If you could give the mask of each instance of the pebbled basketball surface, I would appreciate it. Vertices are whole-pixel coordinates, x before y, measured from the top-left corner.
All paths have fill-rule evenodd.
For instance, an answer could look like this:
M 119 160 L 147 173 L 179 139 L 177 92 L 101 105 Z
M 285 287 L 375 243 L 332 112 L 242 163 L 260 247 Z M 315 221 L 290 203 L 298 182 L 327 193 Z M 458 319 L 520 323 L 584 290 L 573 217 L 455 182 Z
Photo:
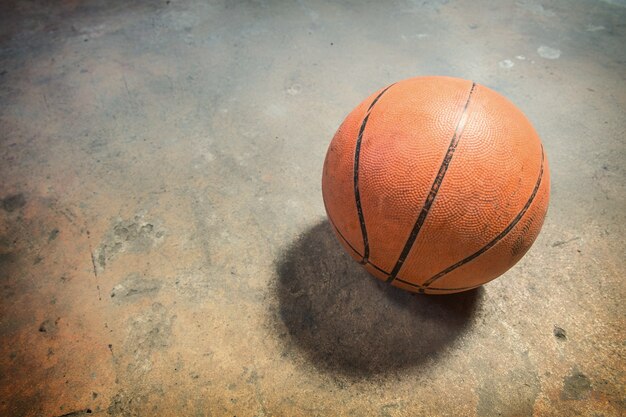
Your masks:
M 346 118 L 332 140 L 324 163 L 322 189 L 327 214 L 338 238 L 349 253 L 374 276 L 409 291 L 442 294 L 464 291 L 477 287 L 501 275 L 521 259 L 539 234 L 548 206 L 550 186 L 548 164 L 540 139 L 531 124 L 517 107 L 501 95 L 486 87 L 468 80 L 446 77 L 420 77 L 397 82 L 374 93 L 354 109 Z

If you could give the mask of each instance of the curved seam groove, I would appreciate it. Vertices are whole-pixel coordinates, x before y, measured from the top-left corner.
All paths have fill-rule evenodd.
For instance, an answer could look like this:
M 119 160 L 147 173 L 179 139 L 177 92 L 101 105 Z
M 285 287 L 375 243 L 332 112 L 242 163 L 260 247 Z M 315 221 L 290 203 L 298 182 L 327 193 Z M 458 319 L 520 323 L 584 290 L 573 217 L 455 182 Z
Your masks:
M 328 217 L 329 221 L 331 225 L 336 232 L 341 238 L 358 256 L 363 257 L 359 251 L 346 239 L 336 226 L 330 217 L 329 215 Z M 364 262 L 358 262 L 362 264 Z
M 360 150 L 365 128 L 372 110 L 374 106 L 385 92 L 395 84 L 395 83 L 385 88 L 371 103 L 362 122 L 358 135 L 355 149 L 354 166 L 353 176 L 354 182 L 354 189 L 357 211 L 364 244 L 364 252 L 361 263 L 368 263 L 369 251 L 369 244 L 367 235 L 367 231 L 363 214 L 360 196 L 359 186 L 358 182 L 359 178 L 359 168 Z
M 396 278 L 414 243 L 423 225 L 435 199 L 453 156 L 468 118 L 467 111 L 472 96 L 477 84 L 473 82 L 467 99 L 456 127 L 445 156 L 441 164 L 438 172 L 427 197 L 402 251 L 387 281 L 389 283 L 393 282 Z
M 388 276 L 389 274 L 388 272 L 381 268 L 371 262 L 368 261 L 367 264 L 370 265 L 379 271 L 383 273 Z
M 331 225 L 340 237 L 357 255 L 362 257 L 361 253 L 353 247 L 351 243 L 347 240 L 335 225 L 329 215 L 328 217 L 329 221 Z M 429 287 L 428 290 L 441 291 L 457 291 L 473 289 L 478 287 L 482 285 L 482 284 L 474 286 L 469 287 L 451 288 L 445 288 Z M 421 289 L 419 292 L 424 292 L 424 286 L 407 281 L 400 278 L 396 278 L 396 281 Z M 366 263 L 389 277 L 389 272 L 388 272 L 369 261 Z M 365 265 L 364 263 L 360 262 L 361 264 Z
M 422 285 L 413 283 L 408 281 L 406 281 L 400 278 L 396 278 L 396 281 L 418 288 L 420 293 L 424 293 L 425 289 L 436 291 L 461 291 L 470 290 L 482 286 L 483 284 L 473 286 L 465 287 L 451 288 L 447 288 L 429 287 L 427 288 Z
M 471 261 L 487 251 L 505 237 L 518 223 L 527 211 L 534 200 L 540 187 L 544 171 L 544 150 L 542 144 L 541 149 L 542 152 L 540 172 L 534 188 L 528 200 L 522 209 L 506 228 L 492 240 L 476 252 L 438 273 L 423 283 L 422 286 L 426 288 L 433 283 L 445 275 Z
M 363 257 L 361 253 L 346 239 L 336 226 L 330 216 L 328 216 L 328 219 L 331 225 L 338 235 L 358 256 Z M 379 271 L 383 273 L 388 276 L 389 274 L 388 272 L 374 264 L 368 261 L 366 262 L 362 262 L 358 262 L 363 265 L 367 264 L 370 265 Z

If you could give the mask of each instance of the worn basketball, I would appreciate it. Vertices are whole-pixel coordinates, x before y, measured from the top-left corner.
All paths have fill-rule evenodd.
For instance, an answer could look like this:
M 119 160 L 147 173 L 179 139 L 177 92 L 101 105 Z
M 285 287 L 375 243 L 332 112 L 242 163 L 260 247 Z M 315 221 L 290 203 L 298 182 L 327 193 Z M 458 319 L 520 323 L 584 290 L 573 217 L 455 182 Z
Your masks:
M 376 92 L 360 104 L 346 117 L 331 142 L 324 162 L 322 188 L 327 215 L 339 240 L 348 252 L 374 276 L 409 291 L 439 294 L 447 294 L 476 288 L 501 275 L 522 258 L 539 234 L 548 207 L 550 184 L 547 160 L 541 141 L 531 124 L 521 111 L 503 96 L 484 86 L 467 80 L 445 77 L 419 77 L 398 82 Z

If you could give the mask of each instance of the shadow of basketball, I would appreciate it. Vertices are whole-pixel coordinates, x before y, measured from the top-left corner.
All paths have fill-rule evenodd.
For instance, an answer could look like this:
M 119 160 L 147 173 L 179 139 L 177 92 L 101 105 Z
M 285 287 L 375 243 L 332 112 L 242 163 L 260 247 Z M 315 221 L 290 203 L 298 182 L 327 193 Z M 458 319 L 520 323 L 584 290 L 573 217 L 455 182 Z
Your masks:
M 347 254 L 336 239 L 328 222 L 324 221 L 310 229 L 289 247 L 277 264 L 278 280 L 276 289 L 279 305 L 279 315 L 288 332 L 287 343 L 293 342 L 316 368 L 349 377 L 356 378 L 417 365 L 434 356 L 468 330 L 483 294 L 482 288 L 468 292 L 444 296 L 415 295 L 393 287 L 375 279 Z

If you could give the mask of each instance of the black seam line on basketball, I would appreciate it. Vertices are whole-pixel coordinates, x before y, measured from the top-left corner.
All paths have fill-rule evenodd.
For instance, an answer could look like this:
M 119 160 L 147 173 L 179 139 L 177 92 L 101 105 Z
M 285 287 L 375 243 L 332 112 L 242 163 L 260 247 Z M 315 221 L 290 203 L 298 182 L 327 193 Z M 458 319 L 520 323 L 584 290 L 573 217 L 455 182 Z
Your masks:
M 331 225 L 335 230 L 340 237 L 358 256 L 363 257 L 359 251 L 355 249 L 353 245 L 347 240 L 335 225 L 329 215 L 328 218 Z M 371 265 L 373 267 L 386 275 L 389 275 L 389 272 L 388 272 L 369 261 L 365 262 L 358 262 L 363 265 L 367 264 Z
M 445 156 L 440 166 L 439 170 L 417 219 L 412 229 L 408 239 L 387 281 L 390 283 L 396 278 L 414 243 L 423 225 L 435 199 L 453 156 L 459 141 L 467 119 L 467 110 L 473 93 L 477 84 L 473 82 L 469 93 Z
M 336 226 L 330 217 L 329 215 L 328 217 L 329 221 L 337 233 L 346 244 L 355 252 L 358 256 L 363 257 L 359 251 L 346 239 Z
M 326 211 L 328 220 L 332 227 L 336 232 L 346 243 L 354 252 L 360 256 L 362 256 L 359 251 L 357 251 L 343 235 L 339 230 L 329 213 L 328 207 L 326 203 L 326 201 L 323 197 L 323 202 L 325 210 Z
M 544 171 L 544 152 L 543 147 L 541 147 L 542 153 L 541 165 L 538 178 L 534 188 L 528 200 L 522 209 L 506 228 L 492 240 L 476 252 L 451 266 L 445 269 L 424 282 L 423 286 L 426 288 L 433 283 L 445 275 L 471 261 L 479 256 L 491 248 L 506 236 L 518 223 L 527 211 L 534 200 L 540 187 Z
M 370 105 L 362 122 L 358 135 L 355 149 L 354 166 L 354 171 L 353 175 L 354 179 L 354 190 L 358 216 L 364 244 L 364 251 L 362 263 L 367 263 L 369 255 L 369 246 L 366 227 L 361 203 L 359 187 L 358 181 L 359 177 L 359 166 L 360 150 L 365 128 L 372 110 L 374 106 L 385 92 L 395 84 L 392 84 L 385 88 L 373 101 Z
M 364 258 L 361 254 L 346 238 L 340 231 L 338 227 L 336 226 L 329 213 L 329 212 L 328 208 L 326 204 L 326 200 L 323 199 L 324 207 L 326 211 L 329 222 L 333 228 L 340 237 L 359 257 Z M 362 260 L 359 263 L 363 264 Z
M 363 257 L 359 251 L 355 249 L 353 245 L 347 240 L 335 225 L 329 215 L 329 220 L 332 226 L 336 231 L 342 240 L 359 256 L 363 258 Z M 358 262 L 363 265 L 368 264 L 388 276 L 390 272 L 388 272 L 374 264 L 368 260 L 367 262 Z
M 480 287 L 480 286 L 484 284 L 480 284 L 473 286 L 466 287 L 450 288 L 427 287 L 425 287 L 422 285 L 406 281 L 400 278 L 396 278 L 396 281 L 421 289 L 419 290 L 421 291 L 425 289 L 436 291 L 459 291 L 468 290 Z
M 340 237 L 358 256 L 362 256 L 358 250 L 356 250 L 339 230 L 334 223 L 331 217 L 327 216 L 331 225 L 335 230 Z M 483 284 L 480 284 L 476 286 L 456 288 L 445 288 L 429 287 L 428 290 L 441 291 L 457 291 L 473 289 L 478 287 Z M 396 280 L 405 284 L 418 288 L 423 292 L 424 288 L 426 288 L 421 285 L 406 281 L 400 278 L 396 278 Z M 369 261 L 367 263 L 379 271 L 389 276 L 389 272 L 388 272 Z M 366 263 L 360 262 L 364 265 Z
M 388 276 L 389 274 L 390 273 L 381 268 L 369 261 L 366 263 L 370 265 L 379 271 L 383 273 Z

